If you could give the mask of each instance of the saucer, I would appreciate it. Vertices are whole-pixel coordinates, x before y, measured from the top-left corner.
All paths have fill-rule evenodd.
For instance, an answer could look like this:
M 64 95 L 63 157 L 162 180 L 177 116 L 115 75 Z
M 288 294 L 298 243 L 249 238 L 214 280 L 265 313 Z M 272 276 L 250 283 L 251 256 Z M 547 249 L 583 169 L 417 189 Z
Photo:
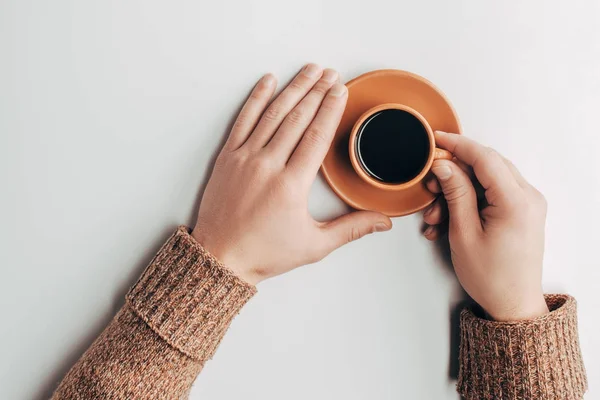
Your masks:
M 346 83 L 349 92 L 346 108 L 328 153 L 323 162 L 321 169 L 325 179 L 337 195 L 346 203 L 355 209 L 377 211 L 392 217 L 408 215 L 424 209 L 435 200 L 436 196 L 427 190 L 423 182 L 402 190 L 388 191 L 377 188 L 362 180 L 352 167 L 349 156 L 349 136 L 354 124 L 363 113 L 378 105 L 386 103 L 399 103 L 415 109 L 425 118 L 434 131 L 441 130 L 446 132 L 461 133 L 460 123 L 457 115 L 449 101 L 441 91 L 425 78 L 409 72 L 398 70 L 379 70 L 366 73 Z

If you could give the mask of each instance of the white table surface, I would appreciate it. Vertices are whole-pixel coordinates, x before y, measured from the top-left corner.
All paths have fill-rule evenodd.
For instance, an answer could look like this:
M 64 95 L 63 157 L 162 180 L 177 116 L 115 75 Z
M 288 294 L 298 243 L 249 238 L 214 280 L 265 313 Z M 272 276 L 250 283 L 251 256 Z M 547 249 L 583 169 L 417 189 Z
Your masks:
M 232 118 L 256 79 L 271 70 L 285 82 L 308 60 L 336 68 L 345 79 L 379 67 L 405 69 L 426 76 L 446 93 L 458 111 L 466 134 L 503 152 L 549 200 L 544 286 L 547 291 L 572 293 L 578 299 L 581 343 L 591 385 L 587 399 L 600 399 L 599 289 L 600 165 L 600 3 L 593 1 L 484 2 L 480 1 L 248 1 L 224 2 L 133 0 L 129 1 L 5 0 L 0 3 L 0 247 L 0 399 L 42 399 L 48 397 L 57 382 L 105 326 L 122 303 L 124 294 L 161 244 L 178 224 L 192 224 L 199 199 L 199 188 Z M 436 246 L 420 237 L 420 215 L 394 219 L 394 230 L 350 244 L 317 264 L 260 284 L 258 294 L 243 310 L 193 387 L 191 399 L 455 399 L 456 303 L 462 298 L 459 286 Z M 338 215 L 347 210 L 320 178 L 311 192 L 310 208 L 319 219 Z

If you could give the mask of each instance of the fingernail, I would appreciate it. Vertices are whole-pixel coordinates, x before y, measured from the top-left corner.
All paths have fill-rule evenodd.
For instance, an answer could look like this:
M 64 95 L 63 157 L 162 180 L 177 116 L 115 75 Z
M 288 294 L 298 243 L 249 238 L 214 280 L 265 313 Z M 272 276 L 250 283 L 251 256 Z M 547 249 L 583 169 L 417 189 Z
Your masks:
M 377 223 L 374 228 L 375 232 L 382 232 L 387 231 L 391 229 L 391 226 L 388 225 L 382 222 L 378 223 Z
M 272 85 L 275 80 L 274 76 L 273 75 L 269 73 L 270 74 L 266 74 L 262 79 L 262 82 L 263 84 L 268 86 Z
M 424 217 L 428 216 L 429 215 L 430 215 L 433 210 L 433 208 L 435 207 L 431 206 L 424 212 Z
M 435 133 L 441 135 L 447 135 L 448 133 L 444 131 L 438 130 L 436 130 Z
M 303 70 L 303 74 L 311 78 L 317 78 L 321 73 L 321 68 L 315 64 L 309 64 L 305 66 Z
M 337 83 L 333 85 L 329 92 L 329 94 L 336 97 L 340 97 L 344 95 L 347 91 L 347 90 L 346 86 L 339 83 Z
M 432 225 L 431 225 L 424 231 L 423 235 L 426 236 L 430 235 L 434 230 L 435 227 Z
M 436 175 L 438 179 L 443 180 L 447 180 L 452 176 L 452 172 L 451 168 L 445 165 L 440 165 L 442 166 L 436 166 L 431 169 L 432 172 Z
M 322 78 L 321 78 L 324 82 L 331 83 L 335 82 L 336 81 L 338 77 L 338 73 L 334 70 L 330 69 L 326 69 L 323 74 Z

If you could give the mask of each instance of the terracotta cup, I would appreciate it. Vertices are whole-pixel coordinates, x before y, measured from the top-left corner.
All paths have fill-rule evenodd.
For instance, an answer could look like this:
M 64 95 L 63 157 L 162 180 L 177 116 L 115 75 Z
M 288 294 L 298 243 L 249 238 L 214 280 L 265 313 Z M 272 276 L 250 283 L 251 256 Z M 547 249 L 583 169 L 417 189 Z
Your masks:
M 454 157 L 449 151 L 435 147 L 435 137 L 430 125 L 421 114 L 412 108 L 401 104 L 391 103 L 377 105 L 363 113 L 353 126 L 349 140 L 349 155 L 352 166 L 360 178 L 366 182 L 378 188 L 389 191 L 397 191 L 406 189 L 420 183 L 428 173 L 435 159 L 445 159 L 450 160 Z M 419 120 L 425 129 L 429 139 L 430 149 L 427 161 L 419 174 L 409 181 L 397 184 L 384 183 L 370 176 L 364 169 L 358 157 L 357 144 L 357 135 L 365 121 L 374 114 L 384 110 L 391 110 L 389 109 L 401 110 L 410 113 Z M 402 160 L 397 161 L 402 163 Z

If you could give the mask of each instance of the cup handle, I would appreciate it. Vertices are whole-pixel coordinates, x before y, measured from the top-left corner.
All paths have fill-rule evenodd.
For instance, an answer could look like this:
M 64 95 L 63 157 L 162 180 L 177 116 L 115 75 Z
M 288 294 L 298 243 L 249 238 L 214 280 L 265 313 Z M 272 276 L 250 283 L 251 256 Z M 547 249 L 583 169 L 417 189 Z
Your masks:
M 434 154 L 434 160 L 443 159 L 448 160 L 452 160 L 453 158 L 454 157 L 452 153 L 444 149 L 436 148 L 435 147 Z

